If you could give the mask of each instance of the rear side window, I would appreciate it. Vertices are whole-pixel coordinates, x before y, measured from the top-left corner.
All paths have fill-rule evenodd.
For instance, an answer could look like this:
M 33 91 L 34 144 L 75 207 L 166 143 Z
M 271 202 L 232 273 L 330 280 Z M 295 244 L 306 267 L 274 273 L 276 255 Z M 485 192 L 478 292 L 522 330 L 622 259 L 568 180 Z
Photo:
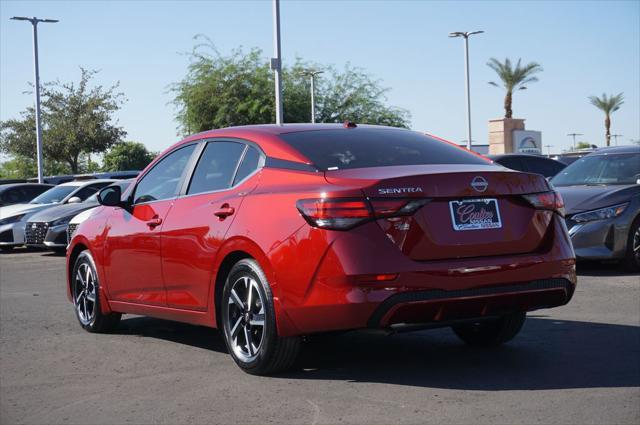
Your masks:
M 504 157 L 495 162 L 503 166 L 513 170 L 522 171 L 527 171 L 528 169 L 522 161 L 521 157 Z
M 239 142 L 220 142 L 209 142 L 205 148 L 194 172 L 187 194 L 194 194 L 226 189 L 231 186 L 233 177 L 242 153 L 246 146 Z
M 296 149 L 313 162 L 318 169 L 327 170 L 406 165 L 437 164 L 480 164 L 487 165 L 488 162 L 460 148 L 419 133 L 406 130 L 391 129 L 358 128 L 350 129 L 322 130 L 281 134 L 280 138 Z
M 535 158 L 527 161 L 529 171 L 531 172 L 540 174 L 546 177 L 551 177 L 555 175 L 562 170 L 564 166 L 555 162 L 552 160 L 548 160 L 541 158 Z
M 196 146 L 197 145 L 194 144 L 178 149 L 170 153 L 163 158 L 145 175 L 142 178 L 135 190 L 134 203 L 139 203 L 172 198 L 178 195 L 182 176 L 189 160 Z
M 260 158 L 260 154 L 256 148 L 252 146 L 248 146 L 247 150 L 241 163 L 239 167 L 235 178 L 233 184 L 234 185 L 241 181 L 255 171 L 258 167 L 259 162 Z
M 0 195 L 0 201 L 10 204 L 18 203 L 24 201 L 26 197 L 21 188 L 15 188 L 11 189 L 8 189 L 1 194 Z
M 35 186 L 27 186 L 23 188 L 25 192 L 27 198 L 29 198 L 25 200 L 29 201 L 37 196 L 42 193 L 50 189 L 50 187 L 46 186 L 37 186 L 33 185 Z

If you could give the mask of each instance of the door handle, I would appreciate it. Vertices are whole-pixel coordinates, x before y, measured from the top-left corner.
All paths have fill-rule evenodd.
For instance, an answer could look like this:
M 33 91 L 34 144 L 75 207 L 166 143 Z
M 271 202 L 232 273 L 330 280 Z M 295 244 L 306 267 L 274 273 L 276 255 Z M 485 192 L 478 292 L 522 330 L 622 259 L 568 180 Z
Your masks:
M 162 218 L 160 218 L 157 216 L 156 216 L 149 221 L 146 222 L 146 224 L 152 229 L 162 224 Z
M 229 216 L 233 214 L 234 214 L 235 210 L 233 207 L 229 206 L 230 205 L 226 203 L 222 205 L 220 209 L 216 210 L 213 214 L 218 217 L 221 221 L 225 219 Z

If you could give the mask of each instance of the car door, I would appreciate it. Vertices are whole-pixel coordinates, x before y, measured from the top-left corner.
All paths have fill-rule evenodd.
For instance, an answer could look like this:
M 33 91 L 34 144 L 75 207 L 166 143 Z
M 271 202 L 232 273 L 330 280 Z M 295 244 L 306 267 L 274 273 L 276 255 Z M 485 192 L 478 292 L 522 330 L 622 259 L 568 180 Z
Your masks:
M 162 278 L 160 236 L 163 222 L 182 186 L 183 180 L 197 145 L 193 144 L 177 149 L 167 154 L 149 171 L 138 181 L 130 197 L 132 203 L 130 209 L 115 208 L 109 220 L 104 252 L 105 258 L 105 273 L 108 284 L 109 295 L 112 300 L 157 305 L 166 305 L 166 296 Z
M 209 141 L 204 149 L 192 176 L 185 189 L 185 196 L 178 198 L 169 214 L 162 230 L 163 273 L 168 306 L 184 309 L 206 310 L 210 302 L 209 291 L 212 280 L 212 269 L 217 252 L 242 202 L 243 196 L 254 188 L 256 183 L 251 177 L 264 161 L 262 154 L 256 147 L 236 141 Z

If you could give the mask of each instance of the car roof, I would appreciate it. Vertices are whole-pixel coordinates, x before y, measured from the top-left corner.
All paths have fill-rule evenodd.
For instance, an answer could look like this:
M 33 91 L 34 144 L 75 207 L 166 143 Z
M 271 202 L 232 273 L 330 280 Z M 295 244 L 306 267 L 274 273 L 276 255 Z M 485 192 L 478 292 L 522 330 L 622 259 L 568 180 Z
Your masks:
M 9 183 L 7 184 L 1 184 L 0 187 L 0 191 L 1 191 L 12 188 L 19 187 L 30 186 L 49 187 L 53 187 L 56 185 L 44 183 L 43 184 L 37 183 Z
M 505 158 L 535 158 L 547 160 L 556 161 L 555 159 L 546 157 L 547 156 L 540 155 L 520 153 L 516 153 L 510 154 L 512 153 L 508 154 L 496 154 L 484 155 L 487 157 L 493 160 L 497 160 Z
M 110 183 L 118 181 L 119 180 L 111 179 L 87 179 L 89 180 L 73 181 L 59 184 L 58 186 L 70 186 L 79 187 L 92 184 L 104 182 L 106 183 Z
M 268 157 L 311 164 L 309 159 L 278 136 L 287 133 L 328 130 L 347 131 L 357 131 L 362 128 L 371 129 L 376 129 L 380 131 L 412 131 L 402 128 L 360 124 L 355 124 L 350 123 L 328 123 L 316 124 L 302 123 L 278 125 L 274 124 L 265 124 L 230 127 L 206 131 L 191 135 L 173 145 L 158 155 L 155 160 L 146 168 L 151 167 L 168 152 L 186 144 L 212 138 L 220 138 L 241 139 L 256 142 Z M 436 137 L 428 134 L 421 133 L 431 137 Z
M 588 155 L 609 154 L 613 154 L 636 153 L 640 153 L 640 145 L 625 145 L 623 146 L 618 146 L 598 148 L 598 149 Z

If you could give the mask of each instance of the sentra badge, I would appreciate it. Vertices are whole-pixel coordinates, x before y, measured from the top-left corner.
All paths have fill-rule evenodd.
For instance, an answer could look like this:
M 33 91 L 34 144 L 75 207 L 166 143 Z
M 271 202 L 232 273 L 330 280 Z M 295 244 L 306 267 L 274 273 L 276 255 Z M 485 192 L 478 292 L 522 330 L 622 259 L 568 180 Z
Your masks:
M 422 188 L 418 187 L 406 187 L 404 188 L 384 188 L 378 189 L 380 195 L 391 194 L 396 194 L 415 193 L 419 193 L 423 192 Z

